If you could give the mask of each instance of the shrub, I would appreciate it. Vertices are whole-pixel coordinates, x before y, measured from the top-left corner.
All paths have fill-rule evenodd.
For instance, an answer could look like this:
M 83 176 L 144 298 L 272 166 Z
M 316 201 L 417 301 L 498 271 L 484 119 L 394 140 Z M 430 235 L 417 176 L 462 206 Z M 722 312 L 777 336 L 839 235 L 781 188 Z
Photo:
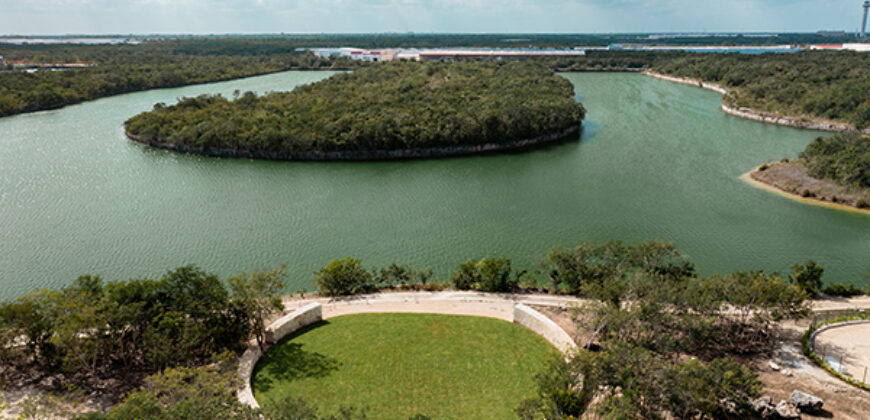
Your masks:
M 758 170 L 759 172 L 764 171 L 766 171 L 770 166 L 766 163 L 759 166 Z
M 866 291 L 851 284 L 847 285 L 840 283 L 833 283 L 825 288 L 823 291 L 824 294 L 832 296 L 845 297 L 850 297 L 864 295 Z
M 362 266 L 361 260 L 349 257 L 338 260 L 333 260 L 326 266 L 317 271 L 316 283 L 319 292 L 326 296 L 332 296 L 351 295 L 369 292 L 376 289 L 373 274 Z
M 525 272 L 520 272 L 512 276 L 511 261 L 506 258 L 485 258 L 478 261 L 470 259 L 460 265 L 458 271 L 454 271 L 451 276 L 451 282 L 455 288 L 462 290 L 475 290 L 489 292 L 510 292 L 516 290 L 520 279 Z
M 822 277 L 824 269 L 821 265 L 817 265 L 814 261 L 810 260 L 803 265 L 796 265 L 792 266 L 793 272 L 789 277 L 792 283 L 796 285 L 806 292 L 810 297 L 818 295 L 822 288 Z

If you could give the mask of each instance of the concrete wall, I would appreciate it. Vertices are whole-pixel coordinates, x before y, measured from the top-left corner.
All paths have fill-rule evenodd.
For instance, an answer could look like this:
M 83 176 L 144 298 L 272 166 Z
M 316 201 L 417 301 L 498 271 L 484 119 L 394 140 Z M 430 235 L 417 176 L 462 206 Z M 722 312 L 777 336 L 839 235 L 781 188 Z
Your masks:
M 514 306 L 514 318 L 513 322 L 530 330 L 542 337 L 562 352 L 566 353 L 577 348 L 576 344 L 569 334 L 567 333 L 553 321 L 539 312 L 526 305 L 519 303 Z
M 271 345 L 276 343 L 289 334 L 308 325 L 321 321 L 324 317 L 321 303 L 312 303 L 296 310 L 280 318 L 268 326 L 266 333 L 266 342 Z
M 429 295 L 422 293 L 405 296 L 392 296 L 389 301 L 380 302 L 361 299 L 342 301 L 335 301 L 326 304 L 328 317 L 362 313 L 404 312 L 423 313 L 437 313 L 488 317 L 511 321 L 528 329 L 542 337 L 560 351 L 566 353 L 577 348 L 570 335 L 549 318 L 528 306 L 502 298 L 498 301 L 483 299 L 479 296 L 452 296 L 448 293 Z M 267 329 L 267 344 L 274 344 L 293 332 L 323 319 L 324 309 L 322 303 L 314 302 L 301 307 L 272 323 Z M 255 408 L 259 407 L 251 389 L 251 379 L 255 365 L 262 354 L 258 346 L 252 344 L 239 361 L 238 375 L 244 386 L 237 394 L 239 401 Z
M 266 340 L 269 345 L 276 343 L 289 334 L 308 325 L 318 322 L 322 320 L 322 305 L 318 303 L 312 303 L 296 310 L 278 319 L 267 327 Z M 251 380 L 254 368 L 262 353 L 259 347 L 253 342 L 248 348 L 240 359 L 238 369 L 238 376 L 244 385 L 237 393 L 239 401 L 257 409 L 259 405 L 254 396 L 251 386 Z

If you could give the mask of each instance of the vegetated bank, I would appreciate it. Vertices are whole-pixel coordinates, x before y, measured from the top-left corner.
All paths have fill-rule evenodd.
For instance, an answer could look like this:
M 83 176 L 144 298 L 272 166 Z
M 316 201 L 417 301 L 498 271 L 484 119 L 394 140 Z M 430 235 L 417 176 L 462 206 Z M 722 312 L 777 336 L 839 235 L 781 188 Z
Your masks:
M 290 70 L 327 70 L 356 68 L 360 63 L 345 59 L 331 60 L 285 48 L 260 51 L 254 44 L 249 51 L 237 48 L 231 43 L 221 48 L 197 49 L 194 42 L 149 41 L 139 45 L 83 46 L 70 45 L 58 46 L 1 46 L 0 53 L 9 61 L 18 60 L 36 64 L 60 62 L 80 62 L 90 64 L 86 67 L 59 71 L 42 70 L 34 72 L 18 71 L 0 71 L 0 117 L 28 112 L 52 109 L 116 94 L 159 88 L 164 88 L 220 81 Z
M 804 316 L 808 308 L 806 299 L 819 293 L 854 295 L 867 291 L 841 285 L 822 290 L 822 267 L 811 262 L 796 266 L 788 278 L 761 270 L 703 277 L 672 244 L 653 241 L 630 245 L 614 241 L 554 248 L 548 252 L 535 272 L 513 269 L 509 258 L 470 259 L 458 265 L 448 280 L 432 279 L 431 271 L 395 264 L 374 271 L 355 258 L 336 259 L 315 273 L 319 293 L 326 296 L 352 295 L 385 289 L 436 290 L 447 288 L 493 292 L 537 291 L 578 296 L 591 301 L 576 321 L 578 330 L 589 332 L 581 344 L 600 349 L 596 352 L 583 350 L 568 364 L 559 356 L 538 380 L 538 394 L 516 408 L 522 419 L 554 411 L 574 414 L 610 412 L 672 412 L 679 418 L 705 418 L 724 411 L 749 414 L 750 400 L 762 391 L 752 367 L 740 361 L 745 356 L 764 354 L 775 346 L 779 320 Z M 35 292 L 0 304 L 0 385 L 17 389 L 27 386 L 62 395 L 72 388 L 86 391 L 92 398 L 119 398 L 128 390 L 142 384 L 109 412 L 86 415 L 87 419 L 169 418 L 284 419 L 319 418 L 317 407 L 292 396 L 271 401 L 262 413 L 240 403 L 234 395 L 240 384 L 232 366 L 214 360 L 228 362 L 253 338 L 262 340 L 265 320 L 281 311 L 284 269 L 261 270 L 227 279 L 228 289 L 219 278 L 191 266 L 170 271 L 162 279 L 103 282 L 94 276 L 82 276 L 68 288 Z M 318 374 L 312 363 L 325 360 L 316 353 L 301 352 L 288 359 L 288 374 Z M 608 393 L 617 387 L 630 392 Z M 479 363 L 470 352 L 469 363 Z
M 827 139 L 820 137 L 809 144 L 796 160 L 784 159 L 780 162 L 764 164 L 748 175 L 750 179 L 775 188 L 794 197 L 798 197 L 809 201 L 830 206 L 858 209 L 870 215 L 870 136 L 852 132 L 850 133 L 839 133 Z
M 842 51 L 805 51 L 792 54 L 767 54 L 755 55 L 733 54 L 688 54 L 654 62 L 650 68 L 655 73 L 687 79 L 682 81 L 697 85 L 705 81 L 707 87 L 724 93 L 723 110 L 734 115 L 765 122 L 804 128 L 834 131 L 867 131 L 870 126 L 870 54 Z
M 157 104 L 152 111 L 134 116 L 125 123 L 127 135 L 133 140 L 159 148 L 211 156 L 298 160 L 363 160 L 425 158 L 522 148 L 561 140 L 576 134 L 580 129 L 586 110 L 575 100 L 572 84 L 542 65 L 533 63 L 464 61 L 460 62 L 391 62 L 368 67 L 286 92 L 275 92 L 260 96 L 248 92 L 232 100 L 216 95 L 204 95 L 194 98 L 184 98 L 172 106 Z

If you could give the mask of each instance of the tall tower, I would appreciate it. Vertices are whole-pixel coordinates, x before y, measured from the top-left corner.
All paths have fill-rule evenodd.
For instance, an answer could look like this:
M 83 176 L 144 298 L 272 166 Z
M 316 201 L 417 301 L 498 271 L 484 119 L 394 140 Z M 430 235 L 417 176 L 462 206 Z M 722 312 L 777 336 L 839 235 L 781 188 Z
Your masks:
M 866 30 L 868 13 L 868 9 L 870 9 L 870 0 L 868 0 L 863 3 L 863 15 L 861 33 L 861 37 L 865 37 L 866 35 Z

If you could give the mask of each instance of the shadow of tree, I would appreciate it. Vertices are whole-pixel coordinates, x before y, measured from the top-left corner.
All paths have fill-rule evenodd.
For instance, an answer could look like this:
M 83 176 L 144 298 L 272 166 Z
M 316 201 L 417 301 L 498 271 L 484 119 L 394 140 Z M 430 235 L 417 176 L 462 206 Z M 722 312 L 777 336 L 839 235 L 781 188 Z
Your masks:
M 341 364 L 338 360 L 319 353 L 306 351 L 302 344 L 292 342 L 293 338 L 315 329 L 330 324 L 326 321 L 322 321 L 299 330 L 290 335 L 268 350 L 258 364 L 255 374 L 256 379 L 255 386 L 258 391 L 265 392 L 269 391 L 276 382 L 288 382 L 308 378 L 321 378 L 327 376 L 340 368 Z

